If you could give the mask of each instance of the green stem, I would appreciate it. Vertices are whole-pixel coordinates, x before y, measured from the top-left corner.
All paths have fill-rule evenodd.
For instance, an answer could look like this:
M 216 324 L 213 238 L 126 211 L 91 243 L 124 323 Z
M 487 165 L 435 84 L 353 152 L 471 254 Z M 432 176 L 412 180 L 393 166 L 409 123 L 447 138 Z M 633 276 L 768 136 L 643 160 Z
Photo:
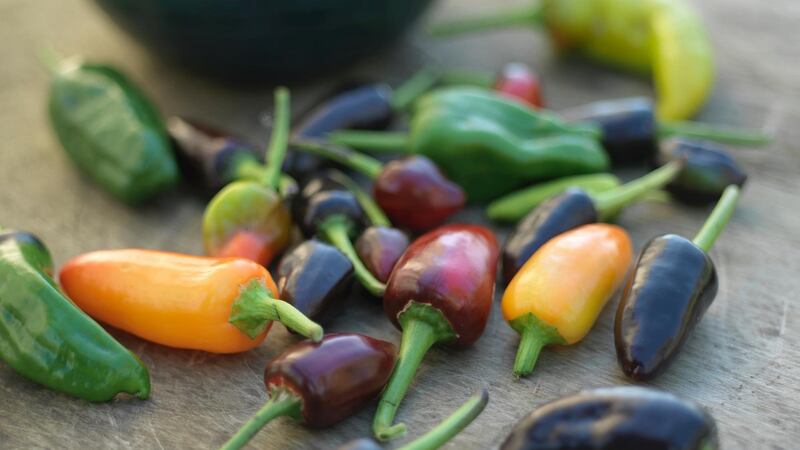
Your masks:
M 433 450 L 438 449 L 472 422 L 484 409 L 488 401 L 488 393 L 485 388 L 473 396 L 450 416 L 426 434 L 410 443 L 399 448 L 398 450 Z
M 277 191 L 279 187 L 279 182 L 283 163 L 287 151 L 290 125 L 290 97 L 289 90 L 284 87 L 280 87 L 275 90 L 275 108 L 272 132 L 265 159 L 266 163 L 265 175 L 263 180 L 266 185 L 271 187 Z
M 51 46 L 48 45 L 42 49 L 38 54 L 38 58 L 42 65 L 51 76 L 58 72 L 60 66 L 64 60 L 64 57 Z
M 328 144 L 317 141 L 305 139 L 294 139 L 292 142 L 292 147 L 303 152 L 314 154 L 331 160 L 346 166 L 372 179 L 377 178 L 383 170 L 383 164 L 375 158 L 359 153 L 343 147 Z
M 409 137 L 407 132 L 387 132 L 373 131 L 351 130 L 341 130 L 329 133 L 329 138 L 330 142 L 359 150 L 363 150 L 373 153 L 403 153 L 408 152 Z
M 296 420 L 301 420 L 302 399 L 298 396 L 285 389 L 281 389 L 272 392 L 270 398 L 262 408 L 250 419 L 222 446 L 220 450 L 237 450 L 245 446 L 252 438 L 256 434 L 269 422 L 277 417 L 286 416 L 291 417 Z
M 368 292 L 377 297 L 382 297 L 386 288 L 385 284 L 376 279 L 366 267 L 358 256 L 354 248 L 349 235 L 349 230 L 352 226 L 348 218 L 338 215 L 327 218 L 322 224 L 318 226 L 320 235 L 343 253 L 351 262 L 354 268 L 354 276 Z
M 331 179 L 342 185 L 351 192 L 355 196 L 361 207 L 364 211 L 371 224 L 375 226 L 388 227 L 392 226 L 390 220 L 368 192 L 367 192 L 356 182 L 351 178 L 339 171 L 332 171 L 330 174 Z
M 534 26 L 540 24 L 543 20 L 542 7 L 530 6 L 516 10 L 511 10 L 492 15 L 487 15 L 480 17 L 444 22 L 434 26 L 430 31 L 431 36 L 442 37 L 474 32 L 494 30 L 499 29 L 520 26 Z
M 599 216 L 604 217 L 610 211 L 618 211 L 622 208 L 637 200 L 649 192 L 660 189 L 673 180 L 679 174 L 683 167 L 684 161 L 675 161 L 668 163 L 644 176 L 624 184 L 618 188 L 600 193 L 592 196 Z
M 740 193 L 739 187 L 735 185 L 731 185 L 726 188 L 717 204 L 699 232 L 695 237 L 693 241 L 697 246 L 707 252 L 712 248 L 715 242 L 729 221 L 735 209 Z
M 255 181 L 267 179 L 267 174 L 265 165 L 259 162 L 254 156 L 248 155 L 243 155 L 236 158 L 231 164 L 232 169 L 226 174 L 227 181 L 240 180 L 250 180 Z
M 292 330 L 316 342 L 321 340 L 323 333 L 322 327 L 311 320 L 289 303 L 274 298 L 273 294 L 265 285 L 263 280 L 255 279 L 241 288 L 239 296 L 232 305 L 229 322 L 253 340 L 265 331 L 270 321 L 278 321 Z
M 516 377 L 526 376 L 532 373 L 541 350 L 545 345 L 554 344 L 566 344 L 565 340 L 561 337 L 556 328 L 539 319 L 530 312 L 509 322 L 510 326 L 520 334 L 521 338 L 513 368 L 513 372 Z
M 397 88 L 395 89 L 391 99 L 392 108 L 397 111 L 401 111 L 405 110 L 417 100 L 421 96 L 432 88 L 438 82 L 439 78 L 438 72 L 428 67 L 419 70 L 419 71 Z
M 495 75 L 490 73 L 473 71 L 459 70 L 454 70 L 440 73 L 440 83 L 447 85 L 463 85 L 489 88 L 495 83 Z
M 772 136 L 766 133 L 754 130 L 743 130 L 730 127 L 694 122 L 669 121 L 658 123 L 658 130 L 659 136 L 664 137 L 672 136 L 676 135 L 700 139 L 704 139 L 724 143 L 736 145 L 763 146 L 770 143 L 774 140 Z

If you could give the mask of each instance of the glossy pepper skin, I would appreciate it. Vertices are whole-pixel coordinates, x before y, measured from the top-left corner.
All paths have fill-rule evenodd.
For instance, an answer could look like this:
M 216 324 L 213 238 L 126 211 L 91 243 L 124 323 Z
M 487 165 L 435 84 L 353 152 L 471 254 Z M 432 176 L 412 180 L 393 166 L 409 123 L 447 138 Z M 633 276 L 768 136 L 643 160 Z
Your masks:
M 717 200 L 727 186 L 732 185 L 742 187 L 747 179 L 747 174 L 724 147 L 711 142 L 684 138 L 673 138 L 662 143 L 655 158 L 655 164 L 659 166 L 675 160 L 682 159 L 686 161 L 685 168 L 677 178 L 665 187 L 676 198 L 686 203 L 699 205 L 711 203 Z
M 544 103 L 542 95 L 541 81 L 539 76 L 533 69 L 522 63 L 515 62 L 507 64 L 503 67 L 497 76 L 494 84 L 493 89 L 506 97 L 520 101 L 532 108 L 544 108 Z
M 299 245 L 284 255 L 280 262 L 276 273 L 277 285 L 281 299 L 293 305 L 301 312 L 309 318 L 316 319 L 323 315 L 331 304 L 343 298 L 352 280 L 353 266 L 347 257 L 334 247 L 315 239 L 311 239 Z
M 141 361 L 63 295 L 51 277 L 52 261 L 49 251 L 39 239 L 28 233 L 17 231 L 0 231 L 0 358 L 22 376 L 55 390 L 90 401 L 99 402 L 112 400 L 118 393 L 128 393 L 143 399 L 149 398 L 150 380 L 148 371 Z
M 155 251 L 130 249 L 92 252 L 73 258 L 61 270 L 60 279 L 63 289 L 80 308 L 94 318 L 150 341 L 171 347 L 200 350 L 216 353 L 234 353 L 246 351 L 258 346 L 265 337 L 272 320 L 278 320 L 317 340 L 321 337 L 322 329 L 285 302 L 279 301 L 277 287 L 264 267 L 252 261 L 239 258 L 210 258 Z
M 80 63 L 76 64 L 63 64 L 55 70 L 50 86 L 48 109 L 51 124 L 64 150 L 79 169 L 116 198 L 128 203 L 135 204 L 145 201 L 175 185 L 179 179 L 179 173 L 161 117 L 142 91 L 114 67 L 102 64 Z
M 518 423 L 501 446 L 499 450 L 547 450 L 558 449 L 613 450 L 643 449 L 654 450 L 714 450 L 719 448 L 715 421 L 710 415 L 695 404 L 682 400 L 669 393 L 650 388 L 627 386 L 617 386 L 586 391 L 559 399 L 541 406 Z
M 604 224 L 589 224 L 558 235 L 536 251 L 509 283 L 502 300 L 502 310 L 504 318 L 522 337 L 513 373 L 518 376 L 531 374 L 540 349 L 546 344 L 564 344 L 569 345 L 579 342 L 591 329 L 603 308 L 624 280 L 632 260 L 632 244 L 626 232 L 620 227 Z
M 381 282 L 387 282 L 395 265 L 410 244 L 408 236 L 403 232 L 395 228 L 380 226 L 370 226 L 358 238 L 355 245 L 356 252 L 369 270 Z

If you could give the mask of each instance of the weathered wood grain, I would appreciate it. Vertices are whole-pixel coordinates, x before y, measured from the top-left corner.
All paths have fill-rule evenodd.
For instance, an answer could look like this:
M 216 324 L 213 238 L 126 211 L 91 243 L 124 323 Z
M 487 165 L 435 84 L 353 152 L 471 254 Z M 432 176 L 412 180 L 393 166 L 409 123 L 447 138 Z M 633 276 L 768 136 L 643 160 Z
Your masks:
M 777 134 L 776 144 L 762 150 L 736 149 L 736 155 L 752 174 L 739 210 L 712 253 L 722 279 L 718 298 L 671 370 L 653 384 L 708 406 L 718 421 L 724 449 L 794 449 L 800 441 L 800 278 L 799 273 L 800 173 L 800 47 L 796 46 L 800 4 L 795 1 L 696 0 L 709 26 L 717 52 L 718 72 L 716 89 L 702 119 L 765 128 Z M 199 253 L 202 200 L 182 190 L 141 209 L 130 209 L 112 200 L 73 170 L 50 132 L 45 117 L 46 74 L 35 57 L 42 46 L 53 45 L 65 54 L 78 53 L 119 64 L 141 82 L 166 113 L 186 114 L 213 121 L 262 142 L 267 138 L 257 118 L 271 103 L 271 86 L 221 86 L 156 61 L 112 27 L 88 1 L 0 0 L 0 224 L 36 232 L 48 243 L 58 263 L 88 250 L 136 246 Z M 28 382 L 0 364 L 0 448 L 216 448 L 263 402 L 262 373 L 264 363 L 294 339 L 278 326 L 262 347 L 245 355 L 219 356 L 164 348 L 115 332 L 151 368 L 153 393 L 151 401 L 122 400 L 95 406 L 47 390 Z M 489 386 L 492 397 L 486 412 L 448 447 L 480 450 L 498 445 L 514 422 L 541 403 L 584 388 L 627 382 L 617 368 L 613 349 L 612 330 L 614 300 L 583 344 L 545 351 L 532 378 L 516 382 L 509 373 L 517 339 L 495 309 L 484 337 L 470 350 L 434 349 L 428 356 L 399 415 L 414 435 L 423 432 L 480 387 Z M 648 83 L 577 62 L 558 60 L 541 34 L 515 30 L 435 43 L 418 32 L 382 55 L 353 68 L 350 74 L 399 80 L 427 61 L 492 70 L 508 60 L 522 60 L 538 67 L 547 82 L 545 93 L 551 107 L 564 107 L 599 98 L 649 93 Z M 252 449 L 328 448 L 368 433 L 373 409 L 369 409 L 327 431 L 311 432 L 282 419 L 268 426 L 254 439 Z M 651 236 L 667 231 L 691 235 L 699 227 L 707 210 L 646 202 L 626 210 L 619 222 L 630 229 L 638 249 Z M 341 318 L 328 331 L 357 331 L 397 342 L 399 334 L 387 324 L 376 301 L 357 293 L 341 305 Z M 521 5 L 522 1 L 449 0 L 438 4 L 427 20 L 504 6 Z M 294 107 L 299 110 L 324 92 L 330 81 L 294 87 Z M 482 220 L 477 210 L 462 214 L 462 220 Z

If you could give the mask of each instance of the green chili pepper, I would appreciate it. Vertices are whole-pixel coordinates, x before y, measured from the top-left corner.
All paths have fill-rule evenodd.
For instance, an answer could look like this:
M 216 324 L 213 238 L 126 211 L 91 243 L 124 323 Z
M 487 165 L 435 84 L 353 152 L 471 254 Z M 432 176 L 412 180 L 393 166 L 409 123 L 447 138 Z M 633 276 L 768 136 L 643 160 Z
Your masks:
M 148 372 L 139 359 L 114 339 L 101 327 L 63 295 L 51 277 L 52 259 L 46 247 L 34 236 L 24 232 L 0 231 L 0 358 L 22 375 L 49 388 L 91 401 L 108 401 L 121 392 L 133 394 L 144 400 L 149 396 L 150 381 Z
M 174 185 L 179 180 L 179 172 L 161 119 L 155 108 L 132 82 L 116 69 L 108 65 L 82 63 L 78 64 L 63 64 L 54 71 L 49 93 L 49 117 L 61 145 L 77 167 L 115 197 L 129 203 L 139 203 Z
M 529 109 L 515 101 L 506 99 L 488 90 L 471 87 L 451 87 L 432 91 L 415 103 L 408 134 L 355 131 L 338 131 L 331 134 L 331 140 L 336 143 L 370 151 L 410 152 L 425 155 L 436 163 L 450 179 L 460 185 L 467 192 L 469 200 L 475 202 L 490 200 L 526 183 L 572 175 L 601 172 L 608 169 L 609 159 L 599 143 L 599 128 L 588 124 L 568 124 L 551 113 Z

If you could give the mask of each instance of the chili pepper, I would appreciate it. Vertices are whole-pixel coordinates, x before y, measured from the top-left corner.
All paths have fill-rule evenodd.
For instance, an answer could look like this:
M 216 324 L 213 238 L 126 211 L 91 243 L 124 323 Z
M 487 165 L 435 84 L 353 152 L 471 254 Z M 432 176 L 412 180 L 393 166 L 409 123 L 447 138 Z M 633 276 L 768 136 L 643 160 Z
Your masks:
M 79 63 L 75 64 L 62 64 L 54 70 L 50 86 L 48 110 L 51 124 L 64 150 L 76 166 L 96 183 L 115 197 L 131 204 L 140 203 L 175 185 L 180 176 L 169 144 L 161 117 L 142 91 L 114 67 L 102 64 Z
M 411 156 L 390 162 L 385 165 L 373 158 L 347 149 L 308 141 L 306 142 L 294 142 L 294 146 L 301 150 L 322 156 L 348 166 L 374 180 L 373 193 L 378 204 L 395 224 L 416 231 L 426 231 L 442 224 L 445 220 L 464 206 L 466 200 L 463 190 L 456 184 L 446 178 L 431 160 L 423 156 Z
M 510 281 L 531 256 L 548 241 L 566 231 L 607 218 L 611 214 L 615 214 L 627 205 L 647 194 L 665 185 L 679 175 L 683 166 L 682 161 L 674 161 L 644 176 L 611 190 L 595 194 L 590 194 L 580 189 L 570 189 L 544 202 L 528 214 L 517 226 L 509 236 L 503 247 L 503 271 L 505 282 Z
M 354 414 L 377 396 L 387 381 L 395 362 L 395 347 L 390 343 L 359 334 L 329 334 L 319 344 L 306 341 L 295 344 L 267 364 L 265 371 L 265 383 L 270 399 L 221 449 L 225 450 L 240 449 L 264 426 L 275 417 L 286 416 L 313 428 L 328 427 Z
M 499 450 L 536 450 L 569 449 L 604 450 L 638 449 L 659 450 L 718 450 L 716 425 L 713 418 L 696 404 L 682 400 L 669 393 L 651 388 L 628 386 L 615 387 L 595 389 L 564 397 L 541 406 L 518 423 L 501 446 Z
M 524 376 L 531 373 L 542 347 L 549 344 L 571 345 L 580 341 L 590 330 L 602 309 L 623 281 L 632 260 L 632 244 L 626 232 L 620 227 L 604 224 L 588 224 L 561 234 L 543 245 L 522 267 L 509 284 L 503 296 L 502 309 L 505 320 L 522 336 L 513 369 L 515 376 Z
M 392 424 L 397 409 L 405 394 L 417 369 L 429 348 L 435 344 L 447 344 L 463 347 L 471 345 L 481 336 L 487 322 L 493 298 L 498 250 L 494 235 L 486 228 L 470 225 L 448 225 L 424 234 L 412 243 L 397 263 L 389 280 L 384 298 L 384 311 L 394 325 L 403 331 L 398 363 L 382 396 L 373 423 L 373 432 L 379 440 L 391 439 L 405 433 L 405 424 Z
M 320 317 L 331 303 L 343 297 L 352 280 L 353 266 L 347 257 L 334 247 L 314 239 L 309 239 L 289 252 L 282 258 L 277 270 L 277 285 L 281 299 L 295 306 L 301 313 L 313 319 Z
M 438 449 L 469 425 L 483 410 L 488 402 L 489 398 L 487 390 L 483 389 L 472 397 L 446 419 L 424 435 L 401 447 L 397 450 L 431 450 Z M 382 450 L 381 446 L 372 439 L 359 439 L 339 447 L 338 450 Z
M 654 238 L 643 249 L 620 301 L 615 320 L 615 342 L 618 359 L 624 373 L 633 379 L 648 380 L 657 376 L 669 366 L 716 296 L 718 280 L 713 262 L 707 253 L 729 220 L 735 208 L 740 192 L 737 186 L 731 185 L 726 190 L 716 207 L 696 237 L 691 241 L 677 235 L 669 234 Z
M 150 392 L 150 381 L 148 370 L 137 357 L 118 342 L 63 295 L 52 278 L 52 259 L 48 250 L 38 238 L 26 232 L 0 230 L 0 358 L 22 376 L 55 390 L 94 402 L 112 400 L 118 393 L 125 392 L 146 400 Z
M 448 35 L 513 26 L 545 26 L 556 45 L 562 50 L 577 51 L 596 61 L 635 73 L 651 75 L 659 95 L 658 116 L 663 119 L 678 120 L 692 116 L 704 103 L 712 88 L 713 72 L 712 49 L 702 23 L 687 1 L 591 0 L 546 0 L 533 7 L 527 7 L 522 10 L 501 12 L 493 16 L 441 24 L 432 31 L 438 35 Z
M 685 159 L 686 163 L 684 169 L 678 177 L 666 186 L 667 190 L 676 198 L 684 202 L 694 204 L 703 204 L 716 201 L 728 185 L 743 186 L 747 179 L 747 175 L 734 159 L 731 154 L 722 147 L 709 142 L 680 138 L 675 138 L 662 143 L 656 158 L 656 165 L 662 165 L 678 159 Z
M 221 190 L 209 203 L 203 216 L 203 237 L 207 255 L 222 257 L 240 257 L 250 259 L 266 266 L 271 260 L 288 246 L 290 237 L 291 217 L 278 192 L 283 159 L 286 153 L 289 128 L 289 91 L 285 88 L 278 88 L 275 92 L 275 123 L 267 154 L 267 164 L 262 177 L 257 181 L 234 181 Z
M 568 120 L 595 123 L 602 128 L 602 143 L 612 160 L 617 163 L 626 163 L 648 161 L 655 156 L 658 145 L 658 139 L 678 135 L 744 145 L 764 145 L 771 141 L 770 136 L 760 132 L 734 129 L 729 127 L 690 122 L 659 121 L 656 117 L 655 106 L 648 97 L 633 97 L 600 101 L 568 109 L 562 113 Z
M 526 183 L 572 175 L 601 172 L 609 168 L 608 157 L 599 145 L 599 129 L 593 124 L 568 124 L 550 112 L 533 110 L 490 91 L 471 87 L 451 87 L 433 91 L 416 102 L 411 119 L 409 134 L 393 133 L 342 131 L 330 134 L 331 141 L 338 144 L 371 151 L 406 152 L 426 156 L 436 163 L 445 174 L 465 190 L 470 201 L 479 202 L 490 200 Z
M 364 288 L 373 295 L 382 296 L 386 286 L 374 277 L 357 255 L 351 240 L 363 227 L 365 222 L 364 212 L 355 195 L 335 179 L 334 171 L 327 171 L 322 174 L 309 180 L 298 196 L 294 210 L 295 221 L 299 226 L 305 236 L 309 238 L 317 235 L 330 243 L 344 254 L 353 265 L 355 277 Z
M 525 64 L 516 62 L 505 65 L 497 76 L 493 89 L 506 97 L 520 101 L 533 108 L 543 108 L 544 106 L 541 89 L 541 83 L 539 75 Z
M 94 318 L 150 341 L 171 347 L 200 350 L 216 353 L 235 353 L 249 350 L 261 344 L 272 322 L 277 320 L 300 334 L 319 341 L 323 329 L 306 317 L 290 304 L 277 299 L 278 291 L 269 273 L 264 267 L 247 259 L 203 257 L 147 250 L 125 249 L 91 252 L 74 258 L 61 269 L 60 278 L 63 289 L 77 306 Z

